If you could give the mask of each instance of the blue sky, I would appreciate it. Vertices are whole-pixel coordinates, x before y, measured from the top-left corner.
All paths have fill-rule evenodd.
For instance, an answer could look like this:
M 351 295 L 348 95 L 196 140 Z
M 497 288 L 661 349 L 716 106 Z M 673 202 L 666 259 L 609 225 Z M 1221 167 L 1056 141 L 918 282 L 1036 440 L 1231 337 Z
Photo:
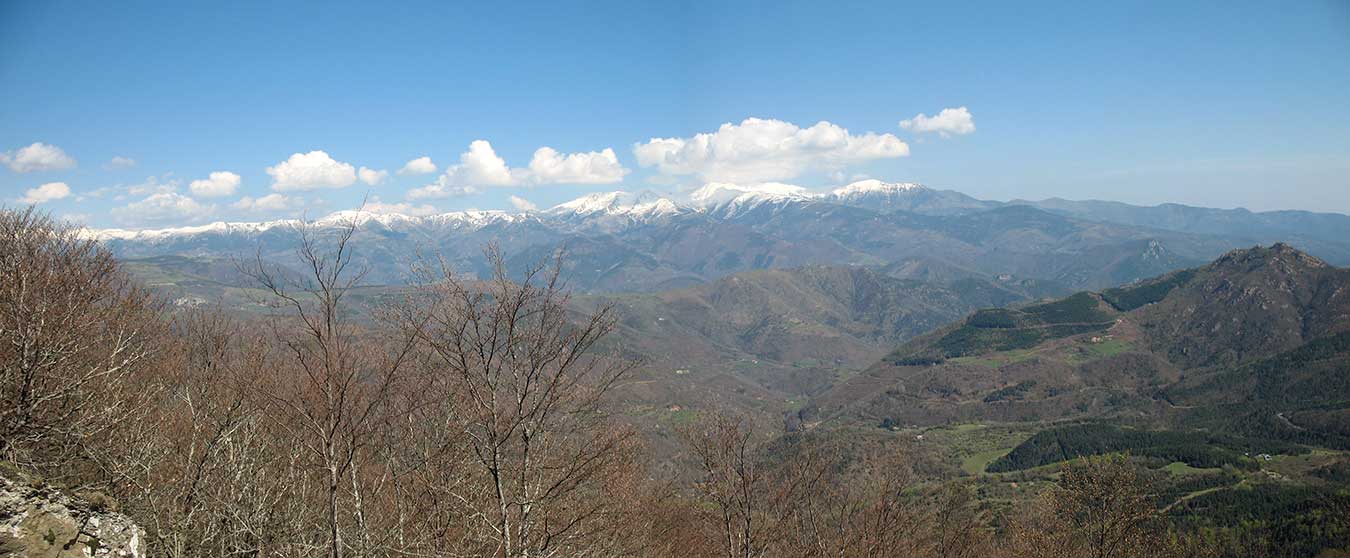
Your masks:
M 782 182 L 823 189 L 862 176 L 927 184 L 992 199 L 1057 197 L 1232 207 L 1350 211 L 1350 2 L 1309 0 L 1276 5 L 1255 2 L 1005 3 L 650 3 L 628 2 L 452 3 L 220 3 L 184 8 L 184 3 L 0 1 L 0 204 L 31 202 L 94 226 L 138 228 L 326 213 L 367 203 L 386 210 L 414 212 L 511 208 L 513 201 L 546 207 L 591 191 L 652 189 L 680 194 L 709 181 Z M 429 156 L 437 172 L 399 174 L 405 163 Z

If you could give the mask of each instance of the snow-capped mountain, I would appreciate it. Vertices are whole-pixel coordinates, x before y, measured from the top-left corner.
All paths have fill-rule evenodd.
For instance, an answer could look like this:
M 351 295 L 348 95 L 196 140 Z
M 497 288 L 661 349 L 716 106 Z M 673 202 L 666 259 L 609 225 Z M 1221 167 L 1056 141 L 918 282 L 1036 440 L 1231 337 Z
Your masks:
M 541 213 L 542 217 L 571 225 L 581 230 L 599 230 L 615 232 L 634 226 L 667 220 L 677 216 L 692 213 L 697 210 L 650 191 L 634 193 L 622 191 L 613 191 L 588 194 L 545 210 Z
M 813 193 L 802 187 L 783 183 L 764 183 L 752 185 L 745 185 L 726 183 L 710 183 L 689 194 L 691 201 L 702 210 L 721 218 L 736 218 L 761 209 L 773 210 L 787 205 L 813 201 L 820 198 L 819 194 Z
M 889 183 L 874 179 L 867 179 L 851 183 L 845 186 L 832 190 L 830 194 L 834 198 L 842 200 L 848 200 L 862 197 L 879 195 L 892 197 L 928 189 L 924 186 L 916 183 Z
M 445 227 L 457 230 L 475 230 L 495 224 L 507 224 L 533 218 L 545 221 L 592 225 L 603 223 L 608 228 L 624 224 L 637 224 L 701 212 L 721 218 L 733 218 L 764 206 L 779 206 L 817 201 L 823 201 L 888 210 L 900 200 L 935 191 L 914 183 L 889 183 L 876 180 L 862 180 L 836 189 L 828 193 L 816 193 L 795 185 L 776 183 L 746 185 L 727 183 L 709 183 L 689 194 L 687 204 L 651 191 L 635 192 L 617 191 L 592 193 L 538 212 L 511 212 L 496 210 L 474 210 L 450 212 L 426 216 L 414 216 L 380 211 L 358 210 L 339 211 L 306 223 L 312 228 L 319 229 L 339 227 L 354 223 L 360 226 L 402 231 L 431 227 Z M 203 225 L 141 230 L 115 229 L 88 229 L 85 234 L 95 239 L 151 242 L 177 238 L 207 235 L 248 236 L 275 230 L 290 230 L 302 224 L 297 218 L 256 222 L 216 222 Z
M 975 199 L 958 192 L 935 190 L 916 183 L 894 183 L 871 179 L 854 182 L 836 189 L 822 197 L 836 203 L 859 207 L 871 208 L 887 211 L 902 211 L 925 214 L 940 215 L 953 215 L 989 209 L 1000 204 Z
M 84 231 L 126 258 L 165 256 L 224 258 L 257 254 L 282 265 L 294 264 L 300 226 L 321 237 L 353 222 L 359 227 L 353 244 L 373 283 L 401 283 L 412 259 L 435 253 L 469 273 L 483 273 L 481 248 L 493 242 L 514 262 L 538 261 L 562 246 L 567 251 L 571 284 L 584 291 L 646 291 L 701 283 L 741 270 L 819 265 L 888 265 L 911 262 L 892 269 L 946 269 L 981 276 L 1008 276 L 1047 281 L 1069 288 L 1091 288 L 1117 284 L 1207 260 L 1233 247 L 1297 238 L 1202 233 L 1077 217 L 1057 208 L 979 200 L 954 191 L 933 189 L 917 184 L 862 180 L 822 193 L 787 184 L 707 184 L 680 200 L 651 192 L 605 192 L 589 194 L 538 212 L 464 211 L 413 217 L 377 211 L 342 211 L 308 223 L 293 220 L 229 223 L 139 231 L 115 229 Z M 1312 230 L 1301 246 L 1333 262 L 1350 261 L 1350 243 L 1314 236 Z

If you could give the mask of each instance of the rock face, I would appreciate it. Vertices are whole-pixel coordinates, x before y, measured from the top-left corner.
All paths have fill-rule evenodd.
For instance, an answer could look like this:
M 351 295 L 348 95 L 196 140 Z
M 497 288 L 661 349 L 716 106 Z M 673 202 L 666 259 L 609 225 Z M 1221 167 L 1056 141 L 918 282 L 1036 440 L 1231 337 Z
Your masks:
M 37 487 L 21 476 L 7 471 L 0 478 L 0 557 L 33 557 L 37 558 L 98 557 L 138 558 L 144 556 L 144 532 L 127 517 L 105 509 L 106 505 L 98 497 L 78 498 L 68 496 L 48 487 Z

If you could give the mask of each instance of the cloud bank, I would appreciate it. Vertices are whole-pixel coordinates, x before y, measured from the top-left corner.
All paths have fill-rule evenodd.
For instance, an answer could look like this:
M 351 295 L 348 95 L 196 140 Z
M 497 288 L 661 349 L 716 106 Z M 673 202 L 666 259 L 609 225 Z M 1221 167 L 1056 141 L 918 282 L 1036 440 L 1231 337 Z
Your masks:
M 533 186 L 556 184 L 610 184 L 620 182 L 631 171 L 621 165 L 612 147 L 601 151 L 564 154 L 546 146 L 535 151 L 527 168 L 510 168 L 487 140 L 472 141 L 468 150 L 460 155 L 460 162 L 447 168 L 436 182 L 409 192 L 409 199 L 443 198 L 476 193 L 486 187 Z
M 753 183 L 792 179 L 808 172 L 836 170 L 848 165 L 880 159 L 909 156 L 909 145 L 893 135 L 872 133 L 851 134 L 847 129 L 824 120 L 805 129 L 788 122 L 771 119 L 748 118 L 737 124 L 725 123 L 715 132 L 701 133 L 689 138 L 656 138 L 634 146 L 633 151 L 640 165 L 653 168 L 665 175 L 694 175 L 706 181 Z

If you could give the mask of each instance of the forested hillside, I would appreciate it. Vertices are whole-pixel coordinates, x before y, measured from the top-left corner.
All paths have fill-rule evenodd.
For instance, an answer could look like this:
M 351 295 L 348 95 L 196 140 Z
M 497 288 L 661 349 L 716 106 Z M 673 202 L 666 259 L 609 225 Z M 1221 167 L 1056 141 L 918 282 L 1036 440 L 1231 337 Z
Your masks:
M 356 224 L 336 236 L 299 233 L 298 265 L 282 269 L 261 259 L 234 261 L 232 267 L 175 262 L 169 290 L 189 272 L 210 281 L 251 279 L 238 308 L 172 296 L 137 279 L 101 245 L 36 213 L 0 213 L 1 457 L 8 469 L 117 508 L 142 528 L 151 554 L 171 556 L 1078 556 L 1304 556 L 1350 548 L 1344 489 L 1348 462 L 1334 438 L 1343 340 L 1343 271 L 1284 247 L 1234 253 L 1209 266 L 1118 289 L 977 312 L 914 341 L 857 376 L 844 367 L 858 348 L 905 338 L 973 304 L 1004 304 L 1027 295 L 1003 284 L 923 283 L 867 269 L 812 268 L 739 275 L 699 288 L 619 298 L 571 296 L 557 259 L 513 269 L 500 250 L 484 251 L 489 280 L 466 279 L 434 258 L 412 264 L 408 287 L 361 288 L 363 269 L 352 253 Z M 684 349 L 764 356 L 770 366 L 714 375 L 652 362 L 651 328 L 666 328 Z M 810 400 L 783 401 L 772 368 L 814 355 L 836 360 L 841 378 L 793 388 L 821 393 Z M 1267 436 L 1244 425 L 1226 397 L 1266 402 L 1294 436 Z M 1241 348 L 1182 339 L 1190 331 L 1228 331 L 1238 340 L 1257 327 L 1267 345 Z M 1206 304 L 1242 305 L 1249 326 L 1206 329 Z M 721 393 L 724 406 L 662 401 L 671 378 L 688 378 L 686 396 Z M 1282 396 L 1265 382 L 1287 372 L 1321 397 Z M 845 390 L 856 390 L 855 404 L 831 406 Z M 1189 320 L 1165 319 L 1167 308 L 1184 308 Z M 1248 385 L 1246 397 L 1210 386 Z M 1166 323 L 1181 335 L 1149 335 Z M 644 389 L 650 409 L 634 408 Z M 864 391 L 889 376 L 889 388 Z M 1297 324 L 1301 334 L 1275 335 Z

